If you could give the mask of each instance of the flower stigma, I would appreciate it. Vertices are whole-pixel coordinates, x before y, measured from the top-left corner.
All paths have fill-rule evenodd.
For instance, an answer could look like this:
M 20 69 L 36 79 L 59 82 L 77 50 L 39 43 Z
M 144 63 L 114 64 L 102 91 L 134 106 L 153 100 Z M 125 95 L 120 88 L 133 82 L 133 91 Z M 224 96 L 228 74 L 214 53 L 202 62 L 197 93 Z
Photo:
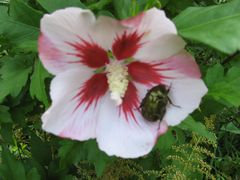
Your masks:
M 128 76 L 128 72 L 127 67 L 123 65 L 116 61 L 114 61 L 112 62 L 106 66 L 107 77 L 109 86 L 109 89 L 111 93 L 111 99 L 115 101 L 116 105 L 118 106 L 122 104 L 122 99 L 124 96 L 128 86 L 129 81 Z

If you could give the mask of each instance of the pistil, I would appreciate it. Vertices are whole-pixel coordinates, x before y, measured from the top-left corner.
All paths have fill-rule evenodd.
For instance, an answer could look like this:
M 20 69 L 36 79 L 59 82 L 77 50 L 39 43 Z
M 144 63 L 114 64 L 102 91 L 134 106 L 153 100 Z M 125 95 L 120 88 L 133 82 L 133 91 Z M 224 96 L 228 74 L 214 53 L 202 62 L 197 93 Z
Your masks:
M 128 86 L 129 81 L 128 78 L 128 74 L 127 67 L 121 64 L 117 61 L 114 61 L 112 62 L 106 66 L 107 75 L 109 87 L 109 89 L 111 93 L 111 99 L 115 101 L 117 106 L 122 104 L 122 99 L 124 96 Z

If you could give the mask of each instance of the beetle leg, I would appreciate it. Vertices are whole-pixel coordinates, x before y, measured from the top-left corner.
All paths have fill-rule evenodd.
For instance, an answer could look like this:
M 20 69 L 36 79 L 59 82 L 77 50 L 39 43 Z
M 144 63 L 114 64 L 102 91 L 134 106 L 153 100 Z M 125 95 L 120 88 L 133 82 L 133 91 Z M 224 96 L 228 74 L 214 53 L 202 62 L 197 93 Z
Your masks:
M 169 92 L 172 87 L 172 83 L 171 82 L 169 87 L 168 85 L 167 93 L 169 93 Z
M 181 108 L 181 106 L 173 104 L 170 98 L 168 96 L 168 100 L 170 104 L 174 106 L 174 107 Z
M 135 107 L 134 110 L 136 110 L 140 111 L 142 107 L 143 106 L 138 106 L 140 107 Z
M 158 127 L 158 131 L 160 128 L 161 124 L 161 120 L 159 120 Z

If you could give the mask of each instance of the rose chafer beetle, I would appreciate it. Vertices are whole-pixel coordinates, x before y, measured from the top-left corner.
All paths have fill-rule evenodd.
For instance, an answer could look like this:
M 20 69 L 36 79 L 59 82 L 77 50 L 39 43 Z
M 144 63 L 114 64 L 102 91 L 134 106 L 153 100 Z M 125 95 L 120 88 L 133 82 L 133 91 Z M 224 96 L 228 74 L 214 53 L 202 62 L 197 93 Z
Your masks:
M 154 122 L 158 120 L 162 120 L 166 112 L 166 108 L 168 103 L 172 103 L 168 95 L 170 88 L 168 89 L 167 90 L 165 85 L 159 85 L 150 89 L 146 95 L 143 99 L 140 106 L 141 113 L 145 119 L 149 121 Z M 178 107 L 180 106 L 175 106 Z

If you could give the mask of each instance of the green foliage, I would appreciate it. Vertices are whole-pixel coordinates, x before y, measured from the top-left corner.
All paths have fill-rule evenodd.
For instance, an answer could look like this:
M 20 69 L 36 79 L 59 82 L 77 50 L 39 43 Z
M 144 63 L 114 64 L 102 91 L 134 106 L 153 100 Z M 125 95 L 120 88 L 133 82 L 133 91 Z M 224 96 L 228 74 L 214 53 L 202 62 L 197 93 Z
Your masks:
M 233 53 L 240 49 L 240 33 L 238 30 L 240 27 L 238 22 L 240 21 L 240 1 L 235 0 L 230 3 L 215 6 L 207 7 L 193 7 L 189 8 L 184 11 L 173 20 L 176 24 L 179 34 L 185 38 L 206 44 L 223 52 L 229 54 Z
M 15 160 L 12 156 L 9 151 L 6 147 L 3 147 L 2 156 L 1 155 L 3 163 L 0 167 L 0 172 L 1 178 L 8 180 L 9 179 L 16 180 L 21 179 L 26 180 L 26 177 L 24 168 L 21 162 Z
M 131 16 L 132 8 L 132 2 L 128 0 L 124 0 L 120 1 L 116 0 L 113 0 L 113 5 L 118 18 L 123 19 L 128 17 Z
M 224 127 L 221 128 L 221 130 L 229 132 L 233 134 L 240 134 L 240 129 L 235 125 L 233 125 L 235 124 L 231 122 L 229 123 Z
M 32 69 L 31 65 L 30 58 L 32 56 L 23 56 L 19 55 L 14 58 L 4 58 L 3 61 L 2 66 L 0 70 L 1 74 L 0 87 L 1 91 L 0 92 L 0 102 L 8 95 L 10 94 L 11 96 L 16 97 L 20 92 L 26 83 L 28 79 L 29 73 L 30 73 Z M 30 63 L 30 66 L 27 64 Z
M 37 1 L 43 8 L 49 12 L 52 12 L 58 9 L 62 9 L 66 7 L 78 7 L 85 8 L 85 5 L 78 0 L 69 0 L 59 1 L 57 4 L 55 1 L 49 0 L 37 0 Z
M 215 179 L 213 174 L 211 172 L 212 167 L 211 166 L 206 160 L 208 158 L 214 158 L 215 156 L 213 152 L 214 152 L 214 148 L 218 147 L 217 146 L 215 142 L 207 140 L 207 139 L 197 135 L 193 134 L 192 139 L 189 143 L 183 144 L 177 146 L 173 146 L 174 154 L 167 157 L 167 159 L 172 161 L 172 164 L 165 167 L 161 172 L 161 177 L 165 179 L 175 179 L 178 177 L 183 177 L 180 179 L 186 179 L 187 177 L 191 179 L 203 179 L 204 176 L 207 179 Z M 213 150 L 208 150 L 211 149 Z
M 113 0 L 113 5 L 115 12 L 113 13 L 117 15 L 115 16 L 120 19 L 125 19 L 129 17 L 134 16 L 142 12 L 143 11 L 151 8 L 154 7 L 160 8 L 161 6 L 161 2 L 158 0 L 131 0 L 133 1 L 125 0 L 120 0 L 122 1 L 117 0 Z
M 95 165 L 96 175 L 101 176 L 108 162 L 111 162 L 111 158 L 106 155 L 106 154 L 99 150 L 98 151 L 97 145 L 95 141 L 90 141 L 82 143 L 73 141 L 60 141 L 61 147 L 59 151 L 60 162 L 62 166 L 68 166 L 73 163 L 74 164 L 75 164 L 81 160 L 86 160 L 91 163 Z
M 217 63 L 222 63 L 227 56 L 224 54 L 213 49 L 209 47 L 207 47 L 202 44 L 189 42 L 189 43 L 186 48 L 195 58 L 198 63 L 202 69 L 200 70 L 204 71 L 201 73 L 205 74 L 207 69 L 206 67 L 211 67 L 214 65 L 219 64 Z
M 12 122 L 11 118 L 11 114 L 8 112 L 9 108 L 9 107 L 2 105 L 0 105 L 0 123 L 7 123 Z
M 30 89 L 30 93 L 31 97 L 35 97 L 45 105 L 45 107 L 47 107 L 49 106 L 47 93 L 46 92 L 45 79 L 51 76 L 50 75 L 46 70 L 45 70 L 40 61 L 41 60 L 38 60 L 35 62 L 34 71 L 31 77 Z
M 174 143 L 176 143 L 176 141 L 177 141 L 172 132 L 172 129 L 169 129 L 164 135 L 160 136 L 156 145 L 155 148 L 160 151 L 160 152 L 164 154 L 167 153 Z
M 111 3 L 111 0 L 100 0 L 102 1 L 97 1 L 88 5 L 87 8 L 91 10 L 100 10 L 104 9 L 105 6 Z
M 135 179 L 144 180 L 144 177 L 145 173 L 142 167 L 138 164 L 131 160 L 129 160 L 117 159 L 112 165 L 107 168 L 102 179 L 106 180 L 111 179 L 116 180 L 121 178 L 126 179 Z
M 220 79 L 223 78 L 224 74 L 224 68 L 219 64 L 218 64 L 214 66 L 209 68 L 207 73 L 205 77 L 205 81 L 208 87 L 209 87 L 213 84 L 218 81 L 219 77 Z
M 14 18 L 14 20 L 21 22 L 25 24 L 27 24 L 31 26 L 39 27 L 39 23 L 41 18 L 43 15 L 44 14 L 40 12 L 27 5 L 26 3 L 20 0 L 11 0 L 10 3 L 10 16 Z
M 41 177 L 38 172 L 36 168 L 33 168 L 27 173 L 26 178 L 27 179 L 36 180 L 40 180 L 41 178 Z
M 166 5 L 168 10 L 172 13 L 171 14 L 175 15 L 186 9 L 187 7 L 192 6 L 193 6 L 194 2 L 191 0 L 180 0 L 182 1 L 176 0 L 168 0 Z
M 196 122 L 190 115 L 188 118 L 183 121 L 179 126 L 178 124 L 178 127 L 184 130 L 189 130 L 187 131 L 193 132 L 208 139 L 212 141 L 216 141 L 216 137 L 213 133 L 209 132 L 206 128 L 201 122 Z
M 30 41 L 36 41 L 38 37 L 39 33 L 39 29 L 36 27 L 25 24 L 16 20 L 15 21 L 13 17 L 8 16 L 7 12 L 7 8 L 3 8 L 0 6 L 3 10 L 0 11 L 0 25 L 1 23 L 0 30 L 0 34 L 4 35 L 4 37 L 8 39 L 8 43 L 11 43 L 18 46 Z
M 32 158 L 42 165 L 48 165 L 50 163 L 51 159 L 51 149 L 47 142 L 45 142 L 34 134 L 31 134 L 31 141 L 30 139 L 31 150 Z
M 240 81 L 240 68 L 238 67 L 233 67 L 228 70 L 225 76 L 224 69 L 221 65 L 220 65 L 218 64 L 207 70 L 206 78 L 205 79 L 209 89 L 208 95 L 221 103 L 225 104 L 229 106 L 231 105 L 238 106 L 240 105 L 240 85 L 239 87 Z
M 229 108 L 225 108 L 218 114 L 214 116 L 217 123 L 215 125 L 216 129 L 215 132 L 217 133 L 218 139 L 218 148 L 216 152 L 216 157 L 212 163 L 215 168 L 214 170 L 216 173 L 218 178 L 220 178 L 224 177 L 224 179 L 238 179 L 240 175 L 240 174 L 238 170 L 240 167 L 240 163 L 239 158 L 240 154 L 239 147 L 240 142 L 239 135 L 235 133 L 237 129 L 235 128 L 240 129 L 239 123 L 240 121 L 239 119 L 240 115 L 240 108 L 238 107 L 233 107 Z M 233 128 L 231 124 L 234 124 L 234 130 Z
M 61 141 L 60 144 L 61 146 L 59 150 L 59 154 L 58 154 L 60 158 L 60 162 L 62 166 L 68 166 L 73 163 L 75 164 L 76 162 L 80 161 L 81 158 L 83 158 L 81 153 L 78 152 L 81 152 L 82 143 L 71 141 Z
M 51 179 L 69 180 L 76 179 L 189 179 L 239 179 L 240 157 L 239 147 L 240 143 L 240 85 L 240 55 L 234 51 L 240 50 L 240 35 L 239 31 L 240 11 L 240 1 L 236 0 L 228 3 L 229 0 L 112 0 L 63 0 L 56 2 L 52 0 L 0 0 L 0 154 L 0 179 L 6 180 Z M 82 142 L 59 138 L 42 131 L 40 117 L 50 104 L 48 94 L 50 81 L 52 77 L 45 69 L 37 57 L 37 42 L 40 31 L 39 27 L 40 19 L 43 15 L 66 7 L 78 7 L 90 9 L 98 16 L 103 15 L 124 19 L 135 15 L 153 7 L 163 8 L 169 18 L 174 18 L 179 34 L 189 41 L 186 49 L 195 56 L 197 61 L 201 66 L 202 75 L 209 90 L 200 107 L 178 126 L 169 128 L 166 134 L 161 135 L 153 151 L 144 157 L 133 159 L 123 159 L 115 157 L 109 157 L 97 147 L 97 143 L 93 140 Z

